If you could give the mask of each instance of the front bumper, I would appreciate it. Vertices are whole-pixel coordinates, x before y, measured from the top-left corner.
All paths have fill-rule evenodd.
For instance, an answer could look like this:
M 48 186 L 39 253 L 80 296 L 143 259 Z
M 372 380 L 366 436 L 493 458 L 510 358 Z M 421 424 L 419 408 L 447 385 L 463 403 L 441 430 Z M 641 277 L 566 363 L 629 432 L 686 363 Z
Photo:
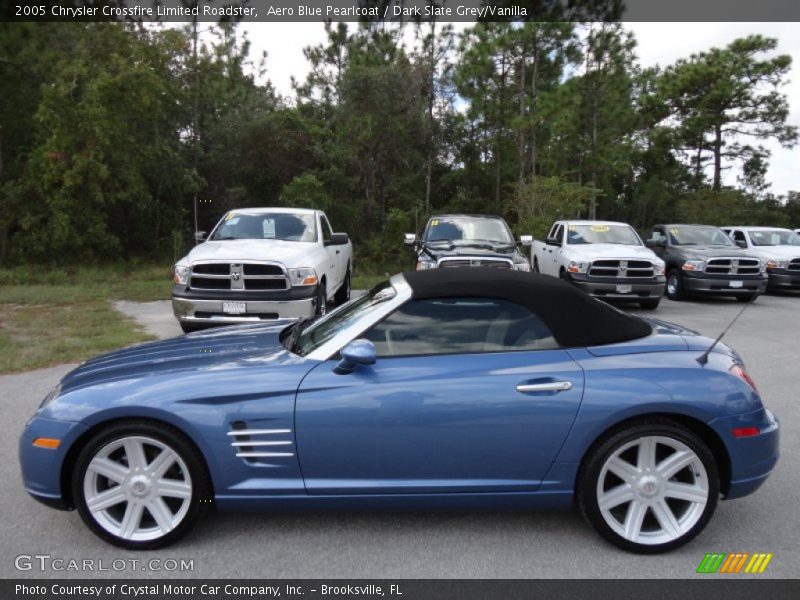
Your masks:
M 728 275 L 711 275 L 704 273 L 694 273 L 690 271 L 684 271 L 682 283 L 685 291 L 692 294 L 737 296 L 763 293 L 767 289 L 768 279 L 766 274 L 734 276 Z M 741 287 L 732 287 L 730 282 L 737 281 L 742 283 Z
M 731 469 L 731 482 L 724 499 L 732 499 L 752 494 L 764 483 L 775 466 L 779 457 L 779 420 L 768 410 L 762 408 L 752 412 L 740 415 L 719 418 L 709 423 L 723 441 L 728 451 Z M 760 433 L 751 437 L 733 438 L 732 429 L 741 427 L 757 427 Z
M 582 290 L 597 298 L 607 299 L 637 301 L 660 298 L 664 295 L 666 279 L 663 275 L 651 278 L 632 278 L 594 277 L 584 274 L 569 274 L 568 280 Z M 630 291 L 620 291 L 620 285 L 624 290 L 630 285 Z
M 301 318 L 313 316 L 316 311 L 317 286 L 305 286 L 277 292 L 266 292 L 194 291 L 181 286 L 173 286 L 172 301 L 173 313 L 180 323 L 219 325 L 260 322 L 286 318 Z M 223 309 L 224 302 L 245 302 L 246 312 L 241 314 L 228 314 Z
M 777 270 L 768 270 L 768 287 L 778 289 L 796 289 L 800 290 L 800 271 L 789 271 L 785 269 Z

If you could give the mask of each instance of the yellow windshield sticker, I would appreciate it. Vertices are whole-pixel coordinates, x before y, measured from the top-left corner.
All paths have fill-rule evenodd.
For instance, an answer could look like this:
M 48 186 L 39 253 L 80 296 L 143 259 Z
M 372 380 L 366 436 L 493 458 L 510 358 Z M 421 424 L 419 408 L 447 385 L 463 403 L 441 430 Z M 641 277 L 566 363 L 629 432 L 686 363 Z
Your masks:
M 610 231 L 610 227 L 606 225 L 593 225 L 590 227 L 593 232 L 598 232 L 602 233 Z
M 677 236 L 678 234 L 678 229 L 676 228 L 672 228 L 669 230 L 671 234 Z
M 431 226 L 438 226 L 440 222 L 439 221 L 438 219 L 435 219 L 431 221 Z
M 225 221 L 228 221 L 236 214 L 232 211 L 228 213 L 227 214 L 225 217 Z
M 568 228 L 569 231 L 573 232 L 577 231 L 577 227 L 574 225 L 570 225 Z

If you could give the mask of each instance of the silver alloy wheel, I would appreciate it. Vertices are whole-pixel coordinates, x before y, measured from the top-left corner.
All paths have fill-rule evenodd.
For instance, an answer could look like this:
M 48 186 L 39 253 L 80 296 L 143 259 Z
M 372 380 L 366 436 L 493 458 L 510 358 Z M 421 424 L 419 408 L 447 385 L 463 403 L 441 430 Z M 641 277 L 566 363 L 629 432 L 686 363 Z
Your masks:
M 670 295 L 674 295 L 677 294 L 678 288 L 678 281 L 676 275 L 669 275 L 667 282 L 667 290 Z
M 193 487 L 190 474 L 184 461 L 178 453 L 166 444 L 153 438 L 144 436 L 126 436 L 113 441 L 103 447 L 92 457 L 83 479 L 83 492 L 87 508 L 97 523 L 112 535 L 131 541 L 147 541 L 162 537 L 172 531 L 183 521 L 191 505 Z
M 609 527 L 622 538 L 638 544 L 653 545 L 671 542 L 687 534 L 698 522 L 702 516 L 709 499 L 709 481 L 705 467 L 695 452 L 680 440 L 664 436 L 646 436 L 623 445 L 606 459 L 597 481 L 596 496 L 601 515 Z

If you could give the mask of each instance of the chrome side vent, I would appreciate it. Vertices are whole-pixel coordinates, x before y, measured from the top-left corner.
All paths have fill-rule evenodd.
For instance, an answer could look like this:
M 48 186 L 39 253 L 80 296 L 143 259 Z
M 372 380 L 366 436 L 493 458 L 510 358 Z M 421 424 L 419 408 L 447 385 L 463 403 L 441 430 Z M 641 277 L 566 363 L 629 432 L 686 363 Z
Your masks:
M 248 429 L 243 422 L 238 421 L 233 424 L 233 429 L 226 434 L 232 438 L 231 446 L 236 453 L 236 457 L 250 460 L 260 458 L 288 458 L 294 456 L 294 451 L 291 429 Z

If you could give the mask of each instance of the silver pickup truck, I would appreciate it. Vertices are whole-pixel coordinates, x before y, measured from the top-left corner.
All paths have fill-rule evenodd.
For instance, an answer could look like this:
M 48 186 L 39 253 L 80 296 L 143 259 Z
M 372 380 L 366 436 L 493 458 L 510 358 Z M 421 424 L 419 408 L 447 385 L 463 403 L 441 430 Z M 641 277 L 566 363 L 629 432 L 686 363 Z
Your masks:
M 282 318 L 297 318 L 324 314 L 330 301 L 342 303 L 349 299 L 353 258 L 352 245 L 346 233 L 334 233 L 325 214 L 320 210 L 280 208 L 249 208 L 229 211 L 217 224 L 204 242 L 198 245 L 174 266 L 172 297 L 173 312 L 185 332 L 216 325 L 267 321 Z

